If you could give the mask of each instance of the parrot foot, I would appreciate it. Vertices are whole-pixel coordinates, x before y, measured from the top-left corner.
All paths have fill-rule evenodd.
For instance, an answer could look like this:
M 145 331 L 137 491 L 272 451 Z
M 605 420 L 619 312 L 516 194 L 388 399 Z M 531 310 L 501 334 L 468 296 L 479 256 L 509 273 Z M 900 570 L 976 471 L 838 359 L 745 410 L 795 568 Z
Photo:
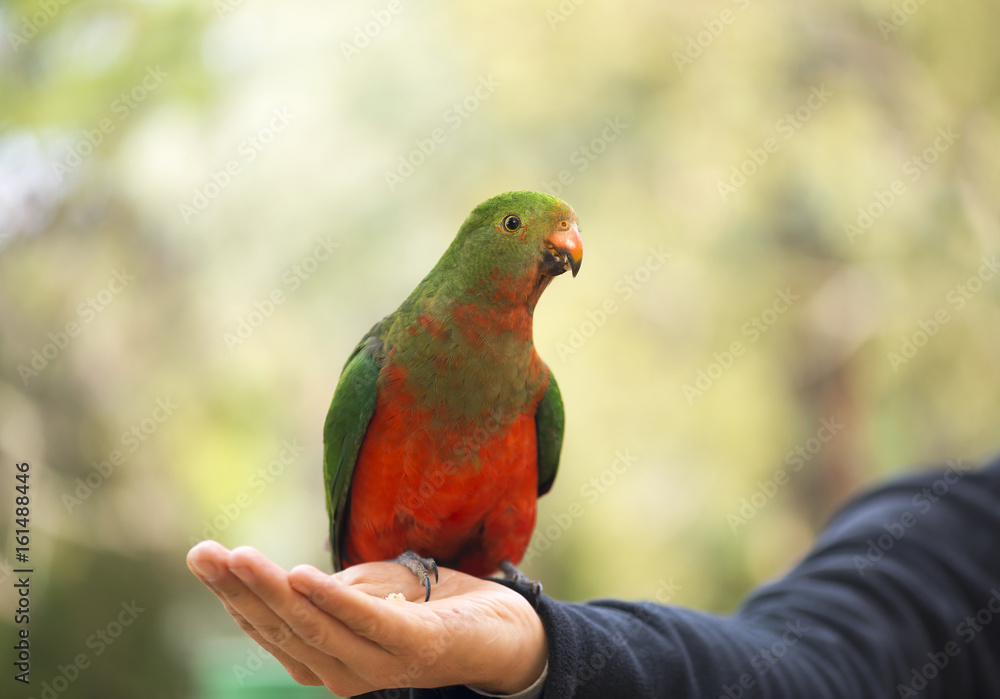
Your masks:
M 402 565 L 412 572 L 424 586 L 426 591 L 425 602 L 429 601 L 431 588 L 430 575 L 433 572 L 435 582 L 438 582 L 438 568 L 436 562 L 431 558 L 423 558 L 411 550 L 407 550 L 391 561 Z
M 542 583 L 539 581 L 531 580 L 517 569 L 507 558 L 500 562 L 500 568 L 506 580 L 530 589 L 533 598 L 532 603 L 533 607 L 537 608 L 540 596 L 542 592 Z

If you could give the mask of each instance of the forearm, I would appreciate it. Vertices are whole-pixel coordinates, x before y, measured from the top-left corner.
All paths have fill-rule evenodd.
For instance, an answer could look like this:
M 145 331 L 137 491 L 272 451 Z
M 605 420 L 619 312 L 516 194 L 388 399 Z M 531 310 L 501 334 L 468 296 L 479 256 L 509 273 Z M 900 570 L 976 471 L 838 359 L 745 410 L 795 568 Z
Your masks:
M 734 617 L 721 617 L 651 604 L 603 601 L 567 605 L 544 597 L 540 612 L 549 640 L 549 672 L 544 699 L 631 696 L 766 698 L 808 697 L 855 699 L 907 696 L 938 697 L 1000 696 L 1000 677 L 995 667 L 1000 626 L 981 623 L 1000 614 L 1000 571 L 996 549 L 1000 528 L 1000 468 L 981 474 L 961 474 L 945 491 L 941 474 L 910 478 L 868 495 L 839 515 L 808 558 L 781 581 L 757 591 Z

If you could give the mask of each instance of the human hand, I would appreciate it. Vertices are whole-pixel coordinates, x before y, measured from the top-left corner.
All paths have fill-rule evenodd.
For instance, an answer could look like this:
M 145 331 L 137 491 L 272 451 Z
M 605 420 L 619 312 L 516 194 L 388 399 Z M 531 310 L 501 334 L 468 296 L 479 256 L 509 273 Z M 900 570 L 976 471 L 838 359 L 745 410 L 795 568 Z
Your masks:
M 364 563 L 331 576 L 311 566 L 300 565 L 287 572 L 250 547 L 239 547 L 231 551 L 214 541 L 203 541 L 189 550 L 187 564 L 196 576 L 213 591 L 242 630 L 277 659 L 298 684 L 325 686 L 334 693 L 347 696 L 393 687 L 438 687 L 464 683 L 492 693 L 516 693 L 528 687 L 542 674 L 548 653 L 546 634 L 537 613 L 523 596 L 504 586 L 441 567 L 429 602 L 423 603 L 425 589 L 405 567 L 392 562 Z M 402 593 L 407 601 L 391 601 L 383 598 L 392 593 Z

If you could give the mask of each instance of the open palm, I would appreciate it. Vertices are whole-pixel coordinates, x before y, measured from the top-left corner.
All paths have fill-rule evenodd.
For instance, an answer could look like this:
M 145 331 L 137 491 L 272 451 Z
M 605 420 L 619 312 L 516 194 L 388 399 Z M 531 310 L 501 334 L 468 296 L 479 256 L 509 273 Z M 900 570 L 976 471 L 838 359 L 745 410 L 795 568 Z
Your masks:
M 528 687 L 543 673 L 547 652 L 545 633 L 538 615 L 521 595 L 501 585 L 442 567 L 429 602 L 423 602 L 424 588 L 406 568 L 388 561 L 354 566 L 331 576 L 311 566 L 298 566 L 287 572 L 252 548 L 242 546 L 231 551 L 211 540 L 191 548 L 186 561 L 194 574 L 216 594 L 244 632 L 279 660 L 297 683 L 325 686 L 337 694 L 351 695 L 392 687 L 435 687 L 463 683 L 496 693 L 513 693 Z M 385 600 L 391 593 L 402 593 L 406 601 Z

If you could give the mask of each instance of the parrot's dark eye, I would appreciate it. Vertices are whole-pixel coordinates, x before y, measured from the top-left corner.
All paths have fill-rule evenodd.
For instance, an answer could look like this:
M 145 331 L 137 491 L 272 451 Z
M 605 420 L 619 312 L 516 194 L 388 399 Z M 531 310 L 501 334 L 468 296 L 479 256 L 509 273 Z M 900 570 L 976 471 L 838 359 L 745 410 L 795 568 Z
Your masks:
M 519 217 L 515 215 L 507 215 L 503 221 L 503 225 L 504 229 L 510 232 L 517 231 L 521 227 L 522 223 Z

